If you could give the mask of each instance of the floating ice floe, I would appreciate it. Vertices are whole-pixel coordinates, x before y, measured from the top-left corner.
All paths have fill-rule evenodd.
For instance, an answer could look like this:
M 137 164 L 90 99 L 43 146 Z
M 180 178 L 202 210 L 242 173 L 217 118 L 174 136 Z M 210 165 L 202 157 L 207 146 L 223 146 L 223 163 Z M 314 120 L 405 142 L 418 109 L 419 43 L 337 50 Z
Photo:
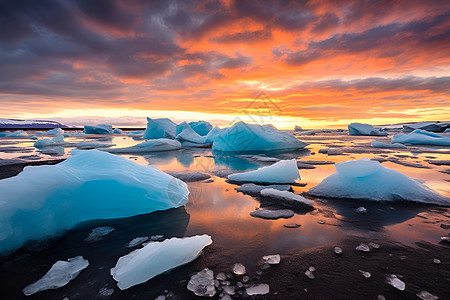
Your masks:
M 408 124 L 404 124 L 403 127 L 403 132 L 410 132 L 419 129 L 434 132 L 445 132 L 445 130 L 450 129 L 450 122 L 420 122 L 418 123 Z
M 176 150 L 181 149 L 181 143 L 175 140 L 164 138 L 158 139 L 152 139 L 138 144 L 130 147 L 118 148 L 113 148 L 105 149 L 105 151 L 112 153 L 144 153 L 148 152 L 167 151 Z
M 240 182 L 268 183 L 293 183 L 297 180 L 301 178 L 297 167 L 297 163 L 295 159 L 292 160 L 286 160 L 280 161 L 272 165 L 268 166 L 262 167 L 256 170 L 242 173 L 237 173 L 229 175 L 228 179 L 233 181 Z
M 298 135 L 303 135 L 301 136 L 306 135 L 315 135 L 316 133 L 316 131 L 306 131 L 302 132 L 299 132 L 295 134 Z
M 267 189 L 275 189 L 281 191 L 287 191 L 291 189 L 291 185 L 287 184 L 281 185 L 259 185 L 251 183 L 246 183 L 234 189 L 238 192 L 242 192 L 244 194 L 255 195 L 259 195 L 262 190 Z
M 102 237 L 112 232 L 114 229 L 113 227 L 105 226 L 101 226 L 103 227 L 98 227 L 93 229 L 89 235 L 85 240 L 86 241 L 90 242 L 94 241 L 98 241 L 102 239 Z
M 34 143 L 34 147 L 39 148 L 53 146 L 59 146 L 64 145 L 67 143 L 64 141 L 64 137 L 63 135 L 59 135 L 55 137 L 50 139 L 51 138 L 47 138 L 38 140 Z
M 361 199 L 379 201 L 411 201 L 442 205 L 450 205 L 450 199 L 441 195 L 418 181 L 411 178 L 397 171 L 384 167 L 377 161 L 373 161 L 367 158 L 362 159 L 336 163 L 336 173 L 329 176 L 316 186 L 310 189 L 307 193 L 311 195 L 322 197 L 356 199 Z
M 358 213 L 367 213 L 367 209 L 366 208 L 361 206 L 362 207 L 358 207 L 355 211 Z
M 282 191 L 275 189 L 271 188 L 267 188 L 260 191 L 261 195 L 265 197 L 269 197 L 274 198 L 281 201 L 290 203 L 295 204 L 299 204 L 311 207 L 313 206 L 313 202 L 301 196 L 288 191 Z
M 391 143 L 393 144 L 387 143 L 376 141 L 372 141 L 371 144 L 372 147 L 375 148 L 408 148 L 404 145 L 399 143 Z
M 127 247 L 130 248 L 134 247 L 143 243 L 149 240 L 149 237 L 147 236 L 143 237 L 139 237 L 135 238 L 128 243 Z
M 215 296 L 216 291 L 214 283 L 214 272 L 206 268 L 201 271 L 193 275 L 188 282 L 187 289 L 193 292 L 196 296 L 211 297 Z
M 249 151 L 290 151 L 305 148 L 308 144 L 300 141 L 289 133 L 280 131 L 271 125 L 262 125 L 249 124 L 242 122 L 237 122 L 232 126 L 223 130 L 214 140 L 212 149 L 219 151 L 239 153 Z
M 60 128 L 53 128 L 55 129 L 51 129 L 46 132 L 47 135 L 57 135 L 64 134 L 64 130 Z
M 27 133 L 26 132 L 22 130 L 17 130 L 19 131 L 15 131 L 9 134 L 8 137 L 20 138 L 27 137 L 28 137 Z
M 286 218 L 290 218 L 294 215 L 294 211 L 288 209 L 276 210 L 263 209 L 259 209 L 250 213 L 251 216 L 266 219 L 273 219 Z
M 189 126 L 198 134 L 201 136 L 206 136 L 213 128 L 213 127 L 209 122 L 205 121 L 199 121 L 195 122 L 189 122 Z
M 429 145 L 446 146 L 450 146 L 450 138 L 445 136 L 423 130 L 415 130 L 408 134 L 397 134 L 392 137 L 392 143 L 397 143 L 417 145 Z
M 71 228 L 79 222 L 94 219 L 104 219 L 126 217 L 182 206 L 188 202 L 188 196 L 189 192 L 185 183 L 161 171 L 153 166 L 143 166 L 116 155 L 96 150 L 74 150 L 71 157 L 56 165 L 28 166 L 17 176 L 0 180 L 0 238 L 0 253 L 11 251 L 20 247 L 28 240 L 48 238 Z
M 348 127 L 349 135 L 361 135 L 382 136 L 387 136 L 387 133 L 379 129 L 374 128 L 373 126 L 369 124 L 355 123 L 351 123 Z
M 84 133 L 87 134 L 112 134 L 113 132 L 112 125 L 102 124 L 100 124 L 95 126 L 85 125 L 84 128 Z
M 148 139 L 175 138 L 176 136 L 176 124 L 168 118 L 164 118 L 156 119 L 147 118 L 147 127 L 143 135 L 143 139 Z
M 190 262 L 196 259 L 200 254 L 203 248 L 212 243 L 211 237 L 207 235 L 198 235 L 193 237 L 181 238 L 173 238 L 165 240 L 161 242 L 153 242 L 146 245 L 142 248 L 133 251 L 127 255 L 120 257 L 115 267 L 111 269 L 111 274 L 116 281 L 119 288 L 123 290 L 135 285 L 145 282 L 154 277 L 162 273 L 179 266 Z
M 38 292 L 50 289 L 56 289 L 64 286 L 76 277 L 83 269 L 87 268 L 89 264 L 88 260 L 85 260 L 82 256 L 78 256 L 73 258 L 70 258 L 66 261 L 57 261 L 45 275 L 40 279 L 34 283 L 28 286 L 23 289 L 23 293 L 27 296 L 33 295 Z
M 108 148 L 113 146 L 116 144 L 109 143 L 105 143 L 93 141 L 86 141 L 84 142 L 80 142 L 75 144 L 74 146 L 79 149 L 89 149 L 104 148 Z
M 124 132 L 119 128 L 114 128 L 113 133 L 116 134 L 121 134 Z
M 270 288 L 269 285 L 265 284 L 257 284 L 259 285 L 254 285 L 250 287 L 246 288 L 246 292 L 249 296 L 258 295 L 264 295 L 269 293 L 270 292 Z

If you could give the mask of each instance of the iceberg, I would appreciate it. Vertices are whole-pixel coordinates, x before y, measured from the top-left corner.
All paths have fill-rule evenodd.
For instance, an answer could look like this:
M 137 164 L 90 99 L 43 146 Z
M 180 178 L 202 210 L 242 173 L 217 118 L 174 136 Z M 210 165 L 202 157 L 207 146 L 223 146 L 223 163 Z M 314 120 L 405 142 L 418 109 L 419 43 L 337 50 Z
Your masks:
M 114 128 L 113 133 L 116 134 L 123 134 L 123 131 L 119 128 Z
M 213 128 L 213 127 L 209 122 L 203 121 L 199 121 L 195 122 L 189 122 L 189 126 L 198 134 L 201 136 L 206 136 Z
M 309 145 L 299 140 L 289 133 L 280 131 L 271 125 L 263 125 L 265 126 L 243 123 L 245 122 L 237 122 L 232 126 L 223 130 L 215 137 L 212 149 L 218 151 L 241 153 L 241 152 L 262 151 L 291 151 L 301 149 Z
M 151 139 L 170 138 L 174 139 L 176 136 L 176 124 L 168 118 L 164 118 L 156 119 L 147 118 L 147 127 L 144 132 L 143 139 Z
M 404 145 L 399 143 L 392 143 L 392 144 L 376 141 L 372 141 L 371 144 L 372 147 L 375 148 L 408 148 Z
M 206 136 L 205 143 L 210 143 L 211 145 L 214 141 L 214 140 L 222 131 L 223 130 L 216 126 L 210 131 L 209 131 L 207 135 Z
M 34 143 L 34 147 L 39 148 L 51 146 L 60 146 L 66 144 L 65 140 L 64 142 L 64 137 L 63 135 L 59 135 L 51 139 L 49 138 L 41 139 L 37 141 Z
M 55 129 L 51 129 L 47 131 L 47 135 L 57 135 L 64 134 L 64 130 L 63 130 L 60 128 L 53 128 Z
M 45 275 L 40 279 L 34 283 L 28 286 L 23 289 L 23 293 L 27 296 L 33 295 L 38 292 L 50 289 L 56 289 L 64 286 L 72 280 L 83 270 L 88 267 L 89 263 L 87 259 L 86 261 L 82 256 L 78 256 L 73 258 L 70 258 L 66 261 L 57 261 Z
M 260 192 L 262 196 L 267 197 L 274 198 L 281 201 L 294 204 L 299 204 L 312 207 L 313 206 L 313 202 L 301 196 L 288 191 L 281 191 L 277 189 L 272 188 L 268 188 L 261 190 L 261 192 Z
M 321 183 L 310 189 L 307 193 L 314 196 L 335 198 L 362 199 L 377 201 L 393 201 L 402 200 L 443 205 L 450 205 L 450 199 L 441 195 L 419 182 L 397 171 L 382 166 L 378 161 L 374 161 L 367 158 L 358 160 L 354 160 L 337 163 L 335 166 L 337 172 L 324 179 Z
M 205 136 L 201 136 L 196 132 L 189 126 L 182 131 L 182 132 L 176 136 L 176 139 L 182 141 L 186 141 L 192 143 L 201 144 L 205 144 L 206 138 Z
M 286 160 L 280 161 L 272 165 L 268 166 L 262 167 L 256 170 L 242 173 L 237 173 L 228 175 L 228 179 L 232 181 L 241 182 L 266 183 L 284 184 L 285 183 L 293 183 L 300 178 L 296 160 L 292 159 L 293 160 Z
M 387 133 L 379 129 L 374 128 L 373 126 L 369 124 L 355 123 L 351 123 L 348 127 L 349 135 L 362 135 L 383 136 L 387 136 Z
M 10 135 L 12 133 L 8 131 L 2 131 L 4 132 L 0 132 L 0 137 L 6 137 Z
M 445 136 L 423 130 L 418 129 L 408 134 L 397 134 L 392 137 L 392 143 L 410 144 L 415 145 L 429 145 L 446 146 L 450 146 L 450 138 Z
M 168 139 L 164 138 L 154 139 L 146 141 L 130 147 L 105 149 L 103 150 L 112 153 L 142 153 L 151 152 L 164 151 L 177 150 L 181 148 L 181 143 L 175 140 Z
M 19 131 L 15 131 L 9 134 L 8 137 L 13 137 L 17 138 L 28 137 L 28 136 L 26 132 L 22 130 L 17 130 Z
M 403 126 L 403 132 L 410 132 L 415 130 L 418 129 L 435 132 L 446 132 L 444 131 L 450 128 L 450 122 L 419 122 L 421 123 L 405 124 Z
M 183 122 L 177 125 L 176 126 L 176 135 L 180 134 L 183 130 L 191 126 L 185 121 L 183 121 Z
M 147 281 L 157 275 L 184 264 L 188 263 L 196 259 L 200 254 L 204 247 L 211 245 L 212 241 L 211 237 L 207 235 L 198 235 L 193 237 L 181 238 L 173 238 L 160 242 L 153 242 L 148 244 L 142 248 L 133 251 L 127 255 L 120 257 L 114 268 L 111 269 L 111 275 L 117 282 L 118 287 L 122 290 Z
M 85 125 L 84 128 L 84 133 L 87 134 L 112 134 L 113 132 L 112 125 L 100 124 L 95 126 Z
M 71 157 L 56 165 L 28 166 L 17 176 L 0 180 L 0 192 L 2 196 L 0 200 L 0 253 L 10 252 L 22 246 L 26 241 L 46 238 L 54 236 L 70 228 L 83 221 L 95 219 L 105 219 L 127 217 L 182 206 L 188 202 L 188 196 L 189 192 L 185 183 L 161 171 L 153 166 L 143 166 L 119 156 L 96 150 L 73 150 Z

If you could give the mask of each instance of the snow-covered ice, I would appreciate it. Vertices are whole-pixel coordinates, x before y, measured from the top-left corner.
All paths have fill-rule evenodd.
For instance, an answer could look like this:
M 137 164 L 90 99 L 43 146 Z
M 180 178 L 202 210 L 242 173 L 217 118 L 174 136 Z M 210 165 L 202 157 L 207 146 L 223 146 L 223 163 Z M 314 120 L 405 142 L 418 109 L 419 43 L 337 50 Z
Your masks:
M 415 145 L 429 145 L 446 146 L 450 146 L 450 139 L 449 137 L 430 132 L 423 130 L 418 129 L 408 134 L 397 134 L 392 137 L 392 143 L 410 144 Z
M 270 292 L 270 288 L 269 285 L 265 284 L 257 284 L 259 285 L 254 285 L 250 287 L 246 288 L 246 292 L 249 296 L 258 295 L 264 295 L 269 293 Z
M 289 133 L 280 131 L 271 125 L 263 125 L 249 124 L 242 122 L 237 122 L 232 126 L 223 130 L 214 140 L 212 148 L 213 150 L 239 153 L 249 151 L 287 151 L 301 149 L 307 146 L 308 144 L 300 141 Z
M 269 197 L 274 198 L 281 201 L 295 204 L 299 204 L 307 206 L 313 206 L 313 202 L 301 196 L 288 191 L 282 191 L 275 189 L 271 188 L 267 188 L 260 191 L 261 195 L 265 197 Z
M 50 139 L 51 138 L 46 138 L 38 140 L 34 143 L 34 147 L 39 148 L 53 146 L 59 146 L 64 145 L 67 143 L 64 141 L 64 137 L 63 135 L 59 135 L 55 137 Z
M 0 238 L 0 253 L 11 251 L 22 246 L 24 242 L 33 239 L 42 239 L 56 235 L 80 222 L 93 219 L 104 219 L 126 217 L 181 206 L 187 203 L 189 192 L 185 183 L 161 171 L 153 166 L 143 166 L 116 155 L 96 150 L 73 150 L 71 157 L 56 165 L 28 166 L 17 176 L 0 180 Z
M 148 244 L 142 248 L 133 251 L 127 255 L 120 257 L 115 267 L 111 269 L 111 274 L 116 281 L 119 288 L 123 290 L 135 285 L 145 282 L 157 275 L 179 266 L 190 262 L 196 259 L 200 254 L 203 248 L 212 243 L 211 237 L 207 235 L 198 235 L 193 237 L 181 238 L 173 238 L 165 240 L 161 242 L 153 242 Z
M 176 124 L 168 118 L 164 118 L 156 119 L 147 118 L 147 126 L 145 132 L 144 130 L 143 139 L 148 139 L 175 138 L 176 136 Z
M 273 219 L 286 218 L 290 218 L 294 215 L 294 211 L 288 209 L 278 210 L 260 209 L 250 213 L 251 216 L 266 219 Z
M 404 145 L 399 143 L 391 143 L 393 144 L 387 143 L 376 141 L 371 141 L 371 146 L 374 148 L 408 148 Z
M 181 143 L 175 140 L 164 138 L 160 138 L 158 139 L 152 139 L 138 144 L 133 146 L 121 148 L 113 148 L 104 150 L 111 153 L 142 153 L 151 152 L 166 151 L 177 150 L 181 148 Z
M 188 282 L 187 289 L 193 292 L 196 296 L 211 297 L 215 296 L 216 291 L 214 283 L 214 272 L 206 268 L 201 271 L 193 275 Z
M 367 158 L 358 160 L 354 160 L 337 163 L 335 166 L 336 172 L 326 178 L 320 183 L 308 191 L 310 195 L 335 198 L 362 199 L 378 201 L 393 201 L 402 200 L 436 204 L 441 205 L 450 205 L 450 199 L 439 194 L 418 181 L 411 178 L 397 171 L 382 166 L 378 161 L 374 161 Z
M 235 188 L 236 191 L 241 192 L 244 194 L 257 195 L 259 195 L 262 190 L 265 189 L 274 189 L 282 191 L 287 191 L 291 189 L 291 185 L 287 184 L 281 185 L 259 185 L 252 183 L 247 183 L 243 184 L 239 187 Z
M 280 161 L 272 165 L 268 166 L 262 167 L 256 170 L 242 173 L 237 173 L 229 175 L 228 178 L 233 181 L 240 182 L 268 183 L 293 183 L 297 180 L 301 178 L 297 167 L 297 163 L 295 159 L 291 160 L 286 160 Z
M 23 289 L 23 293 L 27 296 L 33 295 L 38 292 L 50 289 L 56 289 L 64 286 L 76 277 L 83 269 L 87 268 L 89 264 L 88 260 L 85 260 L 82 256 L 78 256 L 73 258 L 70 258 L 66 261 L 57 261 L 45 275 L 40 279 L 34 283 L 28 286 Z
M 84 133 L 87 134 L 112 134 L 113 132 L 112 125 L 102 124 L 100 124 L 95 126 L 87 125 L 84 126 Z
M 357 123 L 352 123 L 348 125 L 349 136 L 350 135 L 364 135 L 383 136 L 387 136 L 387 132 L 385 132 L 379 129 L 374 128 L 373 126 L 369 124 Z

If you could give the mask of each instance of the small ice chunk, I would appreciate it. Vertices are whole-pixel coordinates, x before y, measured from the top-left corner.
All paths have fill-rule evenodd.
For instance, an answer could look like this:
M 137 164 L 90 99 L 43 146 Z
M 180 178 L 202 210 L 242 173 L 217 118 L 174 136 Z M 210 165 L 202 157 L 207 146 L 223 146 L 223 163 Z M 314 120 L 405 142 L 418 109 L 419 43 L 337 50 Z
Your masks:
M 431 145 L 446 146 L 450 146 L 450 138 L 445 136 L 423 130 L 418 129 L 408 134 L 397 134 L 392 137 L 392 143 L 412 144 L 415 145 Z
M 358 207 L 356 210 L 357 213 L 367 213 L 367 209 L 364 207 Z
M 115 289 L 111 288 L 104 287 L 100 289 L 98 293 L 100 296 L 107 297 L 111 296 L 114 292 L 114 290 Z
M 287 191 L 291 189 L 291 185 L 285 184 L 287 185 L 269 185 L 263 186 L 265 185 L 259 185 L 251 183 L 246 183 L 237 188 L 235 188 L 236 191 L 241 192 L 245 194 L 255 195 L 259 195 L 262 190 L 267 189 L 276 189 L 280 191 Z
M 231 300 L 232 298 L 227 294 L 223 295 L 220 299 L 221 300 Z
M 393 144 L 387 143 L 376 141 L 372 141 L 371 144 L 372 147 L 375 148 L 408 148 L 404 145 L 399 143 L 391 143 Z
M 93 229 L 89 235 L 85 240 L 86 241 L 97 241 L 102 239 L 102 237 L 108 234 L 114 230 L 114 228 L 113 227 L 105 226 L 101 226 L 103 227 L 98 227 Z
M 223 289 L 224 292 L 229 295 L 234 295 L 235 293 L 235 287 L 233 286 L 224 286 Z
M 261 209 L 250 213 L 251 216 L 266 219 L 271 219 L 286 218 L 290 218 L 294 215 L 294 211 L 287 209 L 279 210 L 275 210 Z
M 375 249 L 379 249 L 380 247 L 380 245 L 378 244 L 373 242 L 369 242 L 368 245 L 370 248 Z
M 216 275 L 216 279 L 222 281 L 226 280 L 226 276 L 225 273 L 221 272 Z
M 339 255 L 342 254 L 342 249 L 339 247 L 334 247 L 334 252 Z
M 27 296 L 29 296 L 38 292 L 50 289 L 56 289 L 64 286 L 78 275 L 82 270 L 86 268 L 89 264 L 88 260 L 86 260 L 81 256 L 76 256 L 78 257 L 70 258 L 66 261 L 57 261 L 45 275 L 40 279 L 34 283 L 28 286 L 23 289 L 23 293 Z
M 164 295 L 160 295 L 156 298 L 154 299 L 156 300 L 166 300 L 166 296 Z
M 386 300 L 385 296 L 383 295 L 378 295 L 377 298 L 377 300 Z
M 388 136 L 387 132 L 382 131 L 382 129 L 378 129 L 369 124 L 357 123 L 351 123 L 348 127 L 349 135 L 363 135 L 384 136 Z
M 354 249 L 356 249 L 356 250 L 365 252 L 369 252 L 370 250 L 369 246 L 367 244 L 363 243 L 362 243 Z
M 313 273 L 314 272 L 312 272 L 308 269 L 305 273 L 306 276 L 310 279 L 314 279 L 315 277 Z
M 250 280 L 250 277 L 248 276 L 244 276 L 242 279 L 243 282 L 246 283 Z
M 162 235 L 154 235 L 149 238 L 153 241 L 155 241 L 163 239 L 164 236 Z
M 263 260 L 267 263 L 271 265 L 275 264 L 279 264 L 281 259 L 280 255 L 276 254 L 277 255 L 269 255 L 263 256 Z
M 440 259 L 434 258 L 433 261 L 435 264 L 440 264 L 441 263 Z
M 264 295 L 269 293 L 270 292 L 270 288 L 269 285 L 265 284 L 261 284 L 257 285 L 254 285 L 246 289 L 246 293 L 250 296 L 255 295 Z
M 397 277 L 396 275 L 392 274 L 386 276 L 387 283 L 399 290 L 402 291 L 404 291 L 406 286 L 404 282 Z
M 59 135 L 51 139 L 49 138 L 47 138 L 38 140 L 34 143 L 34 147 L 39 148 L 47 147 L 52 146 L 59 146 L 64 145 L 67 143 L 64 141 L 64 137 L 63 135 Z
M 240 263 L 236 263 L 235 265 L 234 263 L 233 269 L 233 273 L 237 275 L 244 275 L 246 273 L 246 269 L 244 265 Z
M 361 270 L 359 270 L 360 274 L 366 278 L 370 278 L 371 276 L 371 274 L 369 272 Z
M 215 296 L 216 291 L 214 283 L 214 274 L 212 270 L 206 268 L 201 271 L 193 275 L 188 282 L 187 289 L 193 292 L 196 296 L 211 297 Z
M 307 206 L 313 206 L 313 202 L 301 196 L 288 191 L 281 191 L 276 189 L 270 188 L 265 189 L 261 190 L 261 195 L 265 197 L 269 197 L 277 199 L 281 201 L 296 204 L 301 204 Z
M 229 175 L 228 179 L 233 181 L 242 182 L 267 183 L 274 183 L 278 184 L 289 183 L 293 183 L 300 178 L 296 160 L 292 159 L 293 160 L 283 160 L 269 166 L 262 167 L 256 170 L 242 173 L 237 173 Z
M 310 266 L 308 270 L 311 272 L 312 272 L 316 271 L 315 267 L 311 266 Z
M 143 237 L 139 237 L 135 238 L 128 243 L 127 247 L 129 248 L 134 247 L 143 243 L 147 241 L 150 238 L 147 236 Z
M 426 291 L 421 291 L 421 292 L 416 294 L 418 298 L 422 299 L 423 300 L 436 300 L 440 298 Z

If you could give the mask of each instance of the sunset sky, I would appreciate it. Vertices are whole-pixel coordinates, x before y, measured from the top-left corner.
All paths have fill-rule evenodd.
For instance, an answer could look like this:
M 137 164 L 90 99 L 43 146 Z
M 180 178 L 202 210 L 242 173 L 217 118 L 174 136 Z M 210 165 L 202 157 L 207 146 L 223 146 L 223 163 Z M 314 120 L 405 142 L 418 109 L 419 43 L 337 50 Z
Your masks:
M 450 121 L 450 1 L 440 0 L 354 1 L 336 0 L 284 1 L 224 1 L 52 0 L 1 0 L 0 5 L 0 82 L 1 118 L 47 119 L 58 120 L 70 125 L 82 125 L 86 123 L 109 123 L 115 126 L 144 126 L 146 117 L 169 117 L 178 121 L 203 119 L 220 126 L 238 120 L 271 122 L 280 128 L 292 128 L 295 124 L 308 128 L 343 127 L 353 121 L 381 124 L 430 120 Z

